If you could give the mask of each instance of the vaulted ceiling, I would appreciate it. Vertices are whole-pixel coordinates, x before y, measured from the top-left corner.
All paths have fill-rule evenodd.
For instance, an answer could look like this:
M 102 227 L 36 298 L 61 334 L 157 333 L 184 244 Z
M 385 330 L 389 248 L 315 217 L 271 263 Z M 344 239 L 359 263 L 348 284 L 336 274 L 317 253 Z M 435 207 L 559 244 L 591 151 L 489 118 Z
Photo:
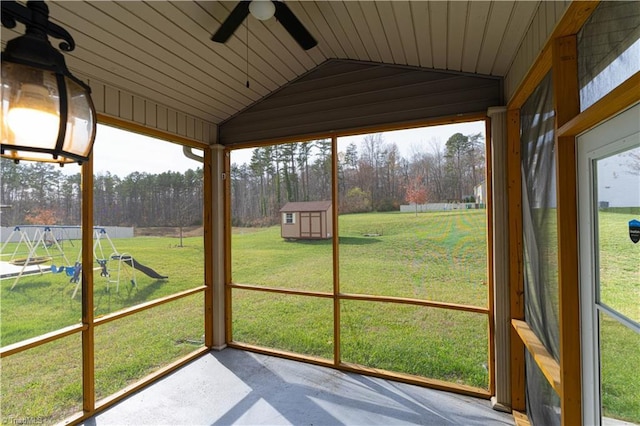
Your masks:
M 317 40 L 319 45 L 305 52 L 275 19 L 261 22 L 250 15 L 225 45 L 211 41 L 211 37 L 238 2 L 186 1 L 48 1 L 52 20 L 64 26 L 75 38 L 78 47 L 66 57 L 72 71 L 89 80 L 94 79 L 214 124 L 219 124 L 330 59 L 346 59 L 502 77 L 507 72 L 539 6 L 540 1 L 286 1 L 290 8 Z M 22 32 L 19 26 L 18 32 L 2 28 L 2 44 Z

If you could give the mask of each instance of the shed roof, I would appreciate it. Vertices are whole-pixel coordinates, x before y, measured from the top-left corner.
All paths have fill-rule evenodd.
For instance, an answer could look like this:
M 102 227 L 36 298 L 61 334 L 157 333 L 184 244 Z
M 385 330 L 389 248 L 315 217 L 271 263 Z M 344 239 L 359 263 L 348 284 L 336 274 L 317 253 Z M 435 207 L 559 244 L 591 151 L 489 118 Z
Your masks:
M 331 209 L 331 201 L 311 201 L 307 202 L 289 202 L 284 205 L 280 210 L 280 212 L 302 212 L 321 211 L 325 211 Z

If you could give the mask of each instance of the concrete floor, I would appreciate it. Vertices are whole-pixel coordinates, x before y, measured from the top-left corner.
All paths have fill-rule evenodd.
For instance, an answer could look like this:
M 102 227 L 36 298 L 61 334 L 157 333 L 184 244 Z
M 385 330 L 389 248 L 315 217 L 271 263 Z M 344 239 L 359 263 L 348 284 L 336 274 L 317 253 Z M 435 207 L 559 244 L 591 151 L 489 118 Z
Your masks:
M 382 425 L 417 424 L 424 425 L 514 425 L 512 416 L 492 410 L 489 401 L 361 375 L 353 374 L 293 361 L 232 349 L 226 349 L 220 352 L 211 352 L 85 422 L 85 425 L 258 425 Z

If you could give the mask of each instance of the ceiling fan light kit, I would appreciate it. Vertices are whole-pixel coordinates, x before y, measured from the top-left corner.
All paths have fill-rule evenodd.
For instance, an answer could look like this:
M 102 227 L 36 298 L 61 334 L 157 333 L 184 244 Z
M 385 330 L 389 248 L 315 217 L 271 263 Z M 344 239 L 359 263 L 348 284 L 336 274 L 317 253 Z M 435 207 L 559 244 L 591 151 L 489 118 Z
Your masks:
M 316 46 L 317 42 L 286 4 L 285 2 L 274 0 L 242 0 L 236 6 L 212 37 L 213 42 L 225 43 L 242 23 L 250 13 L 259 20 L 266 20 L 274 16 L 304 50 L 308 50 Z
M 273 17 L 276 10 L 275 6 L 271 0 L 254 0 L 250 2 L 249 9 L 250 12 L 256 19 L 264 21 L 269 19 Z

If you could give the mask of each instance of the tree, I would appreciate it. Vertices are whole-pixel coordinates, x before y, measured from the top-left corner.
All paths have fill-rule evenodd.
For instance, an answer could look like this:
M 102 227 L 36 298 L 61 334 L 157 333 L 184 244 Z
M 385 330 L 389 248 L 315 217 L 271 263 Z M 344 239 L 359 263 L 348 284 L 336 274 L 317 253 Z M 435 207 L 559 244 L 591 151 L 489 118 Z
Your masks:
M 473 188 L 479 184 L 484 180 L 485 158 L 485 152 L 483 143 L 484 139 L 482 133 L 467 135 L 456 133 L 450 137 L 446 143 L 446 150 L 445 154 L 446 164 L 446 175 L 447 185 L 453 189 L 453 191 L 448 198 L 453 200 L 460 201 L 464 198 L 470 196 L 473 192 Z
M 377 210 L 380 205 L 381 197 L 381 188 L 382 184 L 381 179 L 382 171 L 382 167 L 386 159 L 387 151 L 382 133 L 376 134 L 369 134 L 364 137 L 362 144 L 362 148 L 363 152 L 360 158 L 360 165 L 359 170 L 366 173 L 369 177 L 361 176 L 360 186 L 371 194 L 373 209 Z
M 279 154 L 278 160 L 282 162 L 282 175 L 284 182 L 286 193 L 286 201 L 298 201 L 298 177 L 296 171 L 297 170 L 296 163 L 296 158 L 298 143 L 282 144 Z
M 471 181 L 474 187 L 481 183 L 484 179 L 485 157 L 484 144 L 483 146 L 484 138 L 481 132 L 476 134 L 468 135 L 469 143 L 469 148 L 467 154 L 468 165 L 471 170 Z
M 464 160 L 470 147 L 469 138 L 461 133 L 455 133 L 446 141 L 446 152 L 445 156 L 447 160 L 447 170 L 450 182 L 454 189 L 453 197 L 456 201 L 460 201 L 463 196 L 463 190 Z
M 37 208 L 27 214 L 24 219 L 27 224 L 40 225 L 52 225 L 56 224 L 57 220 L 57 216 L 55 210 L 49 209 Z
M 415 204 L 416 212 L 416 217 L 418 213 L 418 205 L 425 204 L 428 198 L 427 190 L 424 186 L 423 182 L 423 178 L 420 176 L 416 176 L 410 180 L 406 190 L 406 198 L 407 202 Z
M 311 198 L 315 198 L 317 200 L 328 200 L 331 196 L 331 187 L 332 159 L 331 155 L 332 143 L 330 139 L 314 140 L 314 145 L 318 150 L 316 158 L 312 166 L 312 169 L 315 175 L 315 187 L 310 188 Z
M 633 175 L 640 176 L 640 149 L 636 148 L 627 152 L 627 153 L 622 155 L 627 158 L 626 164 L 622 164 L 623 166 L 626 165 L 628 170 L 626 172 Z
M 298 149 L 298 156 L 297 160 L 299 169 L 301 174 L 302 190 L 302 201 L 310 201 L 309 186 L 309 158 L 314 145 L 312 141 L 307 143 L 301 143 Z
M 341 201 L 340 213 L 358 213 L 367 212 L 371 211 L 371 198 L 369 193 L 364 191 L 358 187 L 353 187 L 346 194 Z

